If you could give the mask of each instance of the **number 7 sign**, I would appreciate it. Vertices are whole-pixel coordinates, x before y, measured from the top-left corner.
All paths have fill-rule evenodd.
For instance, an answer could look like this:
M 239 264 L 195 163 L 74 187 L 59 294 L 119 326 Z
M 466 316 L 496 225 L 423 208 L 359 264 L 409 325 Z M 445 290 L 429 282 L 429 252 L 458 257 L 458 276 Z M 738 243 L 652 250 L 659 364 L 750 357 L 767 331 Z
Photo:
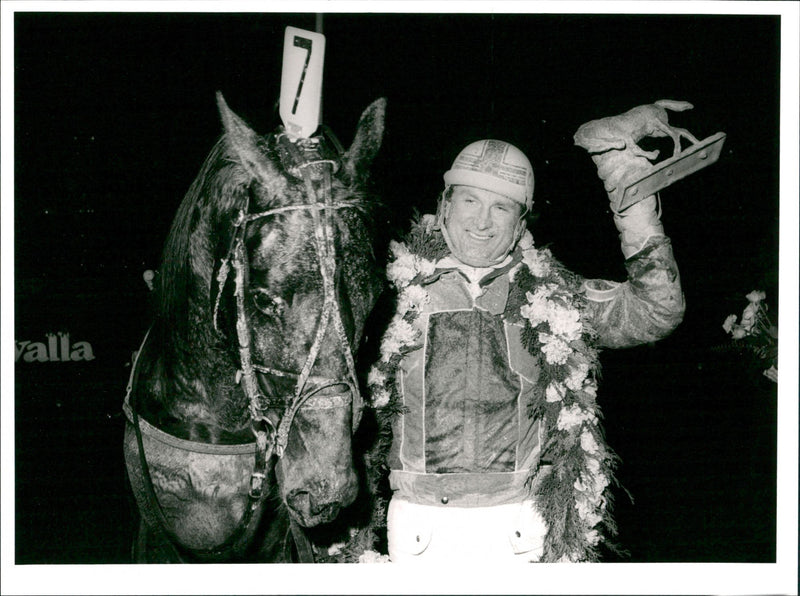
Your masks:
M 288 26 L 285 31 L 279 113 L 287 132 L 295 136 L 309 138 L 320 125 L 322 85 L 325 43 L 325 35 Z

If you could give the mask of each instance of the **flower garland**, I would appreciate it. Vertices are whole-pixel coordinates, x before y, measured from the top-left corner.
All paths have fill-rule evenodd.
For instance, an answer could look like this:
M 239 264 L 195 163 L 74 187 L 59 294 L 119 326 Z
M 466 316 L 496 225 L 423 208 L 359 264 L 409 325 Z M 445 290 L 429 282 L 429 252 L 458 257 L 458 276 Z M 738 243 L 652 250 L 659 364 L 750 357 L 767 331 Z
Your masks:
M 591 561 L 599 559 L 598 544 L 617 532 L 609 511 L 610 499 L 607 488 L 613 483 L 616 458 L 607 446 L 600 425 L 600 413 L 596 400 L 599 365 L 594 332 L 585 317 L 585 299 L 579 291 L 581 280 L 556 261 L 548 249 L 536 249 L 527 231 L 520 243 L 522 259 L 509 273 L 512 282 L 504 317 L 510 322 L 524 325 L 522 344 L 538 361 L 541 370 L 536 387 L 536 400 L 528 415 L 543 420 L 547 436 L 541 455 L 543 473 L 529 479 L 530 492 L 549 528 L 545 540 L 543 562 Z M 387 268 L 387 277 L 398 293 L 396 312 L 382 339 L 379 361 L 371 368 L 368 378 L 373 407 L 390 414 L 402 409 L 395 373 L 403 355 L 421 345 L 421 332 L 414 324 L 429 296 L 422 283 L 434 273 L 436 262 L 449 252 L 440 232 L 432 228 L 433 216 L 425 216 L 413 224 L 405 242 L 390 243 L 393 259 Z
M 414 326 L 423 305 L 429 302 L 429 294 L 419 283 L 433 274 L 435 270 L 435 261 L 413 253 L 405 243 L 390 241 L 390 250 L 394 258 L 387 266 L 387 278 L 398 292 L 395 314 L 381 340 L 380 359 L 370 370 L 367 382 L 371 392 L 373 406 L 377 408 L 385 408 L 391 401 L 396 403 L 398 396 L 394 382 L 394 375 L 400 361 L 405 354 L 419 346 L 421 331 Z
M 770 319 L 767 313 L 766 292 L 755 290 L 746 295 L 749 304 L 744 308 L 739 324 L 735 314 L 729 315 L 723 323 L 723 328 L 733 339 L 733 345 L 742 349 L 749 349 L 770 367 L 762 371 L 765 376 L 777 384 L 778 378 L 777 368 L 778 350 L 778 328 Z

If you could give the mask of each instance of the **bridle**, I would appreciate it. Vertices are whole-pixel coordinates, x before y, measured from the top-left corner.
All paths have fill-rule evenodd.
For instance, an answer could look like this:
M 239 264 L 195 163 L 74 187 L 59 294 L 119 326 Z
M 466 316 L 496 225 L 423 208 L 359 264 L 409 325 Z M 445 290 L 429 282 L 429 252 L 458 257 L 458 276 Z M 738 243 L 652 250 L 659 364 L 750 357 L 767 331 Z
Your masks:
M 331 406 L 331 396 L 315 396 L 323 390 L 336 385 L 345 385 L 352 397 L 353 414 L 352 421 L 353 433 L 358 425 L 363 404 L 359 389 L 353 353 L 343 323 L 335 286 L 336 256 L 333 223 L 333 212 L 338 209 L 355 207 L 352 203 L 334 203 L 331 190 L 331 175 L 338 166 L 338 159 L 331 159 L 321 136 L 298 140 L 281 133 L 276 137 L 286 169 L 302 176 L 309 203 L 279 207 L 255 213 L 248 213 L 249 202 L 233 221 L 234 233 L 228 253 L 223 259 L 217 278 L 218 289 L 214 312 L 215 327 L 222 292 L 232 268 L 234 272 L 236 307 L 236 327 L 241 368 L 239 372 L 243 388 L 248 398 L 252 426 L 258 445 L 270 443 L 275 454 L 279 459 L 284 453 L 294 417 L 301 407 L 312 409 L 316 406 Z M 300 373 L 292 373 L 253 363 L 245 301 L 248 268 L 245 241 L 246 226 L 251 222 L 280 213 L 302 210 L 310 212 L 314 226 L 314 246 L 323 283 L 323 305 L 314 340 Z M 345 358 L 349 379 L 325 379 L 307 390 L 312 370 L 320 351 L 323 339 L 331 324 Z M 292 399 L 286 402 L 262 396 L 256 377 L 256 373 L 296 378 Z M 284 404 L 284 409 L 277 426 L 267 417 L 266 412 Z M 314 170 L 321 182 L 322 199 L 318 196 L 310 169 Z M 251 492 L 260 490 L 259 482 L 263 482 L 263 478 L 255 475 L 251 484 Z M 272 436 L 273 441 L 267 441 L 266 433 Z
M 331 177 L 339 167 L 342 148 L 330 130 L 323 126 L 335 146 L 335 154 L 326 144 L 323 135 L 301 140 L 282 133 L 275 135 L 284 169 L 303 179 L 308 203 L 284 206 L 249 214 L 249 194 L 244 207 L 234 219 L 231 243 L 216 277 L 217 290 L 212 321 L 216 329 L 221 297 L 232 270 L 234 275 L 236 315 L 236 329 L 240 362 L 237 378 L 248 400 L 251 426 L 255 438 L 256 448 L 254 469 L 251 473 L 247 507 L 237 527 L 228 539 L 218 546 L 193 552 L 199 556 L 219 556 L 232 552 L 240 552 L 248 545 L 242 540 L 252 533 L 252 526 L 260 517 L 259 510 L 264 497 L 268 463 L 274 455 L 281 459 L 285 451 L 293 420 L 300 409 L 318 409 L 351 404 L 352 410 L 352 433 L 357 429 L 363 407 L 352 349 L 345 330 L 335 286 L 336 258 L 333 216 L 335 210 L 356 207 L 353 203 L 332 201 Z M 299 373 L 284 371 L 253 362 L 250 338 L 250 327 L 245 306 L 245 299 L 249 267 L 245 246 L 246 230 L 249 223 L 277 214 L 301 210 L 311 213 L 314 229 L 314 246 L 323 283 L 323 304 L 313 343 Z M 335 333 L 345 359 L 348 375 L 346 379 L 331 379 L 310 375 L 329 327 Z M 169 528 L 156 496 L 146 461 L 136 407 L 131 407 L 146 492 L 154 507 L 159 525 L 175 548 L 181 542 Z M 260 373 L 296 379 L 291 400 L 263 396 L 257 378 Z M 301 562 L 313 562 L 313 554 L 309 541 L 293 519 L 291 525 Z M 341 393 L 319 395 L 323 390 L 336 386 L 345 386 L 350 400 Z M 136 366 L 134 361 L 127 391 L 126 404 L 131 395 Z M 283 408 L 275 424 L 267 415 L 268 411 Z M 318 194 L 313 182 L 320 181 L 322 198 Z

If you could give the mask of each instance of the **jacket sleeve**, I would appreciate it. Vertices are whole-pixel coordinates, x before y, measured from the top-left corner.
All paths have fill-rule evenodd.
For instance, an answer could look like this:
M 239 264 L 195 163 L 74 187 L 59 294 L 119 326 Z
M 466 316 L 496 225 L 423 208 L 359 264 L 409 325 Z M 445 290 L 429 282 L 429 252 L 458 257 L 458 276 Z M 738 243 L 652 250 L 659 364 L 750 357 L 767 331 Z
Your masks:
M 598 335 L 598 347 L 615 348 L 630 347 L 661 339 L 669 335 L 683 319 L 685 304 L 678 269 L 673 254 L 670 239 L 664 235 L 650 237 L 641 249 L 624 261 L 629 279 L 623 283 L 593 279 L 583 281 L 583 290 L 587 299 L 587 315 Z

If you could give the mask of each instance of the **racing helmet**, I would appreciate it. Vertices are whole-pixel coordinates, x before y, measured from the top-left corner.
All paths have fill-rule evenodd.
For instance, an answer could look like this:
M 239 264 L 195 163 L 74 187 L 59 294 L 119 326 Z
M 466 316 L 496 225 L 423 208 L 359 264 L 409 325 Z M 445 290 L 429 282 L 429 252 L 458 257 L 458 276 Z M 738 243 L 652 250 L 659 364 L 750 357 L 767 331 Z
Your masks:
M 450 169 L 444 173 L 444 181 L 447 188 L 456 185 L 467 185 L 498 193 L 507 197 L 525 206 L 526 211 L 530 211 L 533 204 L 534 179 L 532 166 L 525 154 L 516 147 L 507 142 L 491 139 L 486 139 L 473 142 L 465 147 L 456 157 Z

